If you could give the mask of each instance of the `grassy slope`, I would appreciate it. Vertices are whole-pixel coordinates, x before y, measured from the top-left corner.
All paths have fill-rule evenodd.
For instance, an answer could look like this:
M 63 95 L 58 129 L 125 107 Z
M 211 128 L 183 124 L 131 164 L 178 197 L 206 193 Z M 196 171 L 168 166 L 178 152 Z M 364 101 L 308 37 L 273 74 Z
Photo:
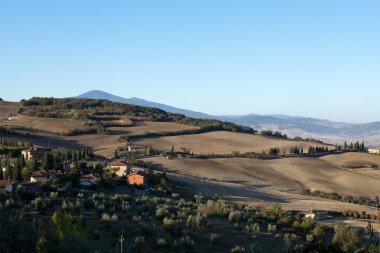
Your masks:
M 4 117 L 16 114 L 18 111 L 20 107 L 20 103 L 16 102 L 14 102 L 0 101 L 0 117 Z
M 236 158 L 228 159 L 214 159 L 210 160 L 200 159 L 183 159 L 167 160 L 163 158 L 154 158 L 146 160 L 159 164 L 183 174 L 206 179 L 210 179 L 221 182 L 239 183 L 243 187 L 247 186 L 260 188 L 265 187 L 268 189 L 297 192 L 301 192 L 303 188 L 360 196 L 375 197 L 380 191 L 380 179 L 372 177 L 355 172 L 342 169 L 333 164 L 326 161 L 322 158 L 294 158 L 271 160 L 256 160 Z M 331 155 L 329 159 L 333 159 L 335 155 Z
M 164 150 L 169 151 L 173 145 L 176 150 L 178 150 L 182 147 L 190 148 L 195 154 L 229 154 L 235 151 L 238 151 L 242 153 L 247 152 L 254 152 L 261 153 L 264 149 L 267 153 L 271 147 L 279 147 L 282 153 L 285 148 L 287 153 L 288 153 L 291 147 L 297 146 L 303 148 L 306 153 L 310 145 L 321 146 L 321 144 L 298 141 L 286 140 L 262 136 L 228 132 L 224 131 L 192 135 L 176 136 L 153 138 L 146 138 L 137 140 L 136 143 L 144 145 L 153 145 L 151 146 Z M 331 145 L 330 149 L 334 149 Z

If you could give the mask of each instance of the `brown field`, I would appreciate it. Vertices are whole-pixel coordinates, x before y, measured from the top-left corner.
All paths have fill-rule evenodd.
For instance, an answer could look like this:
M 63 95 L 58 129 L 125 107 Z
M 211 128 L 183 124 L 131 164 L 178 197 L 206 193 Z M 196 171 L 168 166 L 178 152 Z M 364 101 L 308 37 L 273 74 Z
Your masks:
M 0 120 L 0 125 L 8 125 L 21 126 L 40 130 L 59 134 L 63 134 L 67 133 L 71 130 L 76 129 L 81 129 L 85 127 L 85 122 L 83 121 L 69 119 L 53 118 L 41 118 L 24 115 L 18 115 L 10 118 L 12 119 L 6 119 Z
M 14 102 L 0 101 L 0 117 L 5 117 L 17 114 L 18 111 L 20 106 L 20 103 L 16 102 Z
M 91 147 L 95 154 L 104 155 L 112 155 L 116 149 L 120 147 L 124 147 L 126 143 L 120 142 L 119 138 L 123 135 L 141 134 L 146 132 L 177 131 L 189 129 L 193 127 L 167 122 L 136 122 L 132 127 L 113 127 L 107 128 L 112 132 L 108 135 L 94 134 L 89 134 L 73 136 L 59 136 L 51 134 L 44 134 L 40 133 L 37 137 L 32 136 L 16 137 L 21 141 L 28 142 L 32 142 L 37 145 L 44 146 L 49 146 L 53 148 L 62 147 L 72 148 Z M 40 129 L 45 126 L 38 127 L 37 124 L 28 124 L 25 122 L 24 126 L 34 127 Z M 34 120 L 39 120 L 39 118 L 30 117 Z M 58 119 L 43 119 L 48 120 L 56 121 Z M 67 123 L 64 127 L 68 127 Z M 54 130 L 61 126 L 57 126 Z M 25 117 L 24 115 L 19 117 Z
M 116 134 L 136 135 L 137 134 L 155 133 L 164 132 L 173 132 L 186 130 L 197 129 L 197 127 L 196 127 L 169 122 L 141 122 L 135 121 L 132 126 L 126 127 L 110 127 L 109 129 Z
M 184 181 L 192 186 L 195 192 L 210 196 L 216 194 L 228 197 L 241 202 L 270 203 L 280 203 L 285 207 L 290 209 L 294 208 L 298 210 L 311 208 L 329 210 L 337 210 L 348 209 L 373 211 L 372 208 L 328 200 L 324 200 L 300 194 L 304 188 L 329 192 L 336 192 L 342 194 L 348 194 L 356 196 L 362 196 L 375 197 L 380 191 L 380 179 L 375 178 L 355 172 L 342 169 L 331 163 L 326 162 L 321 158 L 292 158 L 272 160 L 257 160 L 241 158 L 219 159 L 193 159 L 187 158 L 170 160 L 160 157 L 145 159 L 155 164 L 168 168 L 168 172 L 176 179 Z
M 286 140 L 262 136 L 228 132 L 223 131 L 214 132 L 201 134 L 151 138 L 147 138 L 136 140 L 136 144 L 147 145 L 151 145 L 156 148 L 168 151 L 174 146 L 175 150 L 180 150 L 181 147 L 189 148 L 196 154 L 230 154 L 233 152 L 237 151 L 241 153 L 252 152 L 260 153 L 263 151 L 268 152 L 270 148 L 276 147 L 280 148 L 282 154 L 285 148 L 287 154 L 291 148 L 297 146 L 304 149 L 305 154 L 307 152 L 310 145 L 315 146 L 321 146 L 321 144 L 298 141 Z M 333 146 L 329 146 L 330 150 L 334 148 Z

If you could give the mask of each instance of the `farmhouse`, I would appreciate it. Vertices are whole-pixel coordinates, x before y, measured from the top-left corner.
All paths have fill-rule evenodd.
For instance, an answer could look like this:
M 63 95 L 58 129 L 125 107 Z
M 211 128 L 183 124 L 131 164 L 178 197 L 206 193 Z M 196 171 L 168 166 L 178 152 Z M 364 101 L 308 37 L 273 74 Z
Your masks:
M 80 179 L 80 185 L 83 186 L 88 186 L 97 185 L 99 182 L 100 181 L 98 177 L 92 174 L 88 174 L 88 175 L 81 176 Z
M 111 171 L 115 172 L 116 175 L 120 177 L 127 175 L 128 165 L 120 161 L 117 161 L 112 163 L 111 162 L 110 167 Z
M 369 148 L 368 151 L 368 153 L 373 154 L 380 154 L 380 148 Z
M 48 180 L 56 178 L 57 172 L 53 171 L 49 171 L 45 172 L 43 171 L 39 171 L 41 172 L 37 172 L 33 173 L 30 179 L 30 182 L 39 182 L 43 183 L 47 181 Z
M 31 148 L 29 149 L 25 149 L 21 151 L 21 155 L 24 156 L 25 160 L 36 159 L 41 159 L 44 154 L 46 150 L 41 149 L 37 148 Z
M 136 185 L 141 186 L 145 184 L 145 173 L 142 171 L 134 171 L 136 172 L 132 172 L 127 176 L 128 182 L 128 184 L 132 185 Z
M 13 189 L 13 185 L 7 180 L 0 180 L 0 194 L 11 193 Z
M 139 145 L 130 145 L 128 146 L 128 150 L 129 152 L 140 153 L 144 153 L 146 149 L 145 146 Z

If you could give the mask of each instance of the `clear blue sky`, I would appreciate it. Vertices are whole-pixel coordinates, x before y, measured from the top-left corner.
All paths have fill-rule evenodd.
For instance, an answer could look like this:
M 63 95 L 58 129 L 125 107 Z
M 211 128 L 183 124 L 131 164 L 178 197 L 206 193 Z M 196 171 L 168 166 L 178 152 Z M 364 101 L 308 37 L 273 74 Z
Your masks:
M 303 115 L 352 122 L 380 121 L 380 1 L 321 0 L 315 1 L 269 1 L 234 1 L 212 0 L 162 1 L 158 0 L 114 1 L 63 1 L 13 0 L 0 2 L 0 97 L 7 100 L 17 100 L 34 96 L 50 96 L 61 97 L 77 95 L 89 90 L 98 89 L 125 97 L 138 97 L 153 101 L 212 114 L 244 114 L 249 113 Z

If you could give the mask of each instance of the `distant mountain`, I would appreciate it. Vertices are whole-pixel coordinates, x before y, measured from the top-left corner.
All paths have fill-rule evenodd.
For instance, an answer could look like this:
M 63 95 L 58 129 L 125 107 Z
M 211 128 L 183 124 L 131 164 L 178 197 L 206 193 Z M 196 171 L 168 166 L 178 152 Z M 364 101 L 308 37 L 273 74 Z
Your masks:
M 238 124 L 251 127 L 258 130 L 265 130 L 280 131 L 287 134 L 290 137 L 315 138 L 333 144 L 338 143 L 359 141 L 363 141 L 371 146 L 380 146 L 380 122 L 361 124 L 334 122 L 328 120 L 306 117 L 282 115 L 283 114 L 271 115 L 260 115 L 256 114 L 242 115 L 213 116 L 199 112 L 178 108 L 163 104 L 153 102 L 138 98 L 125 98 L 117 96 L 98 90 L 93 90 L 77 96 L 76 98 L 101 99 L 106 99 L 111 101 L 136 105 L 157 108 L 173 113 L 177 113 L 196 118 L 210 118 L 228 121 Z
M 175 113 L 182 114 L 189 117 L 200 118 L 213 118 L 213 116 L 202 113 L 184 109 L 182 109 L 159 103 L 153 102 L 138 98 L 134 97 L 130 98 L 125 98 L 118 96 L 116 96 L 106 92 L 98 90 L 93 90 L 88 92 L 87 92 L 75 97 L 76 98 L 99 99 L 106 99 L 110 101 L 129 104 L 148 107 L 152 107 L 160 109 L 171 113 Z
M 282 115 L 264 115 L 248 114 L 250 115 L 236 116 L 224 116 L 218 117 L 219 119 L 233 122 L 237 124 L 248 126 L 258 130 L 265 130 L 280 131 L 287 134 L 290 137 L 294 137 L 299 136 L 303 138 L 315 138 L 333 144 L 337 143 L 360 141 L 364 141 L 367 145 L 374 146 L 380 145 L 380 122 L 358 124 L 339 122 L 334 122 L 327 120 L 314 118 Z

